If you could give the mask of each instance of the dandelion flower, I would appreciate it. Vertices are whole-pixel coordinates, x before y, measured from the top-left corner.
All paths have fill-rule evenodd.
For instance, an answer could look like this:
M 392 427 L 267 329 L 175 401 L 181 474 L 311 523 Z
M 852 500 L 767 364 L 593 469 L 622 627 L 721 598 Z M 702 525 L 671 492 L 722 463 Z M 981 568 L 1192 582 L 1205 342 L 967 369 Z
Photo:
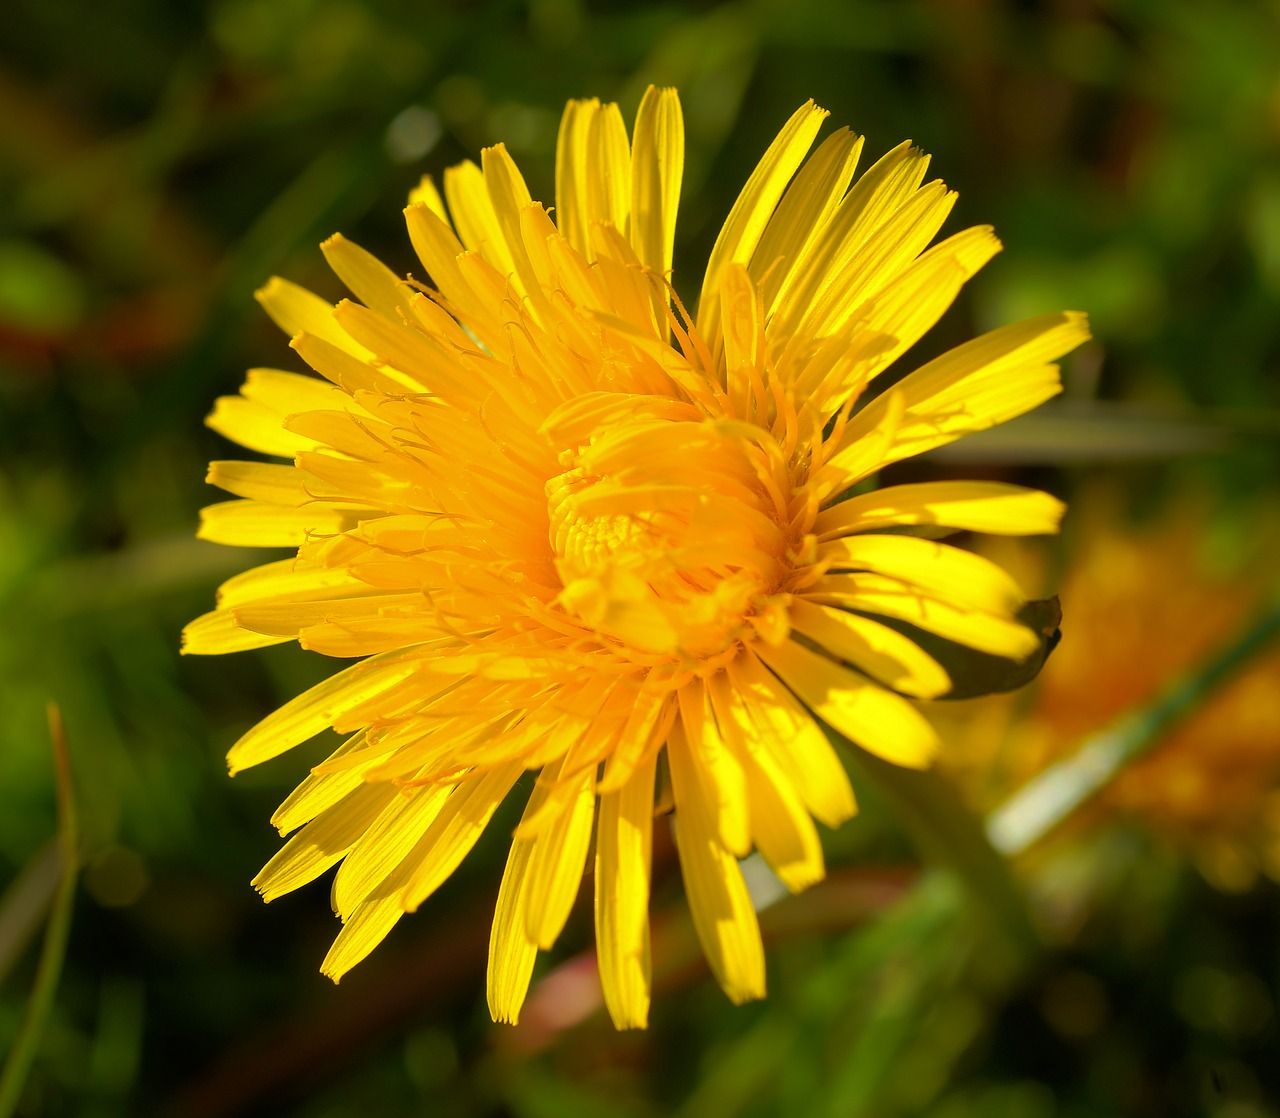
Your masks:
M 897 765 L 928 766 L 937 746 L 931 727 L 909 700 L 946 692 L 947 673 L 887 618 L 993 654 L 1025 658 L 1038 640 L 1014 618 L 1023 596 L 1008 575 L 978 556 L 902 531 L 920 525 L 1016 534 L 1055 531 L 1063 507 L 1049 495 L 991 482 L 914 484 L 844 496 L 883 467 L 1023 413 L 1059 391 L 1056 359 L 1087 337 L 1081 314 L 1053 314 L 995 331 L 935 359 L 878 395 L 867 387 L 945 311 L 965 281 L 1000 249 L 989 227 L 969 228 L 929 248 L 956 198 L 939 180 L 923 184 L 929 158 L 905 142 L 854 179 L 862 138 L 841 128 L 805 158 L 827 113 L 808 102 L 789 119 L 752 174 L 718 236 L 691 316 L 669 278 L 683 159 L 683 123 L 675 91 L 648 89 L 629 136 L 616 104 L 569 102 L 559 131 L 554 212 L 536 202 L 502 144 L 444 173 L 443 196 L 424 178 L 405 211 L 410 238 L 432 286 L 399 276 L 341 235 L 321 247 L 354 298 L 336 304 L 275 278 L 257 296 L 317 377 L 253 369 L 238 397 L 220 399 L 208 423 L 243 446 L 293 463 L 214 462 L 208 480 L 239 498 L 204 510 L 200 536 L 225 544 L 295 548 L 297 555 L 247 571 L 221 587 L 217 609 L 187 627 L 185 651 L 209 654 L 287 642 L 358 662 L 285 705 L 239 739 L 228 755 L 232 773 L 276 756 L 330 727 L 350 737 L 281 805 L 272 822 L 291 838 L 254 881 L 269 901 L 339 864 L 331 894 L 343 927 L 321 969 L 337 980 L 448 879 L 526 772 L 531 785 L 502 880 L 491 937 L 487 998 L 495 1019 L 516 1021 L 537 954 L 557 941 L 594 850 L 595 931 L 605 1002 L 618 1027 L 643 1027 L 649 1010 L 648 896 L 655 797 L 669 779 L 675 839 L 696 931 L 720 986 L 736 1003 L 765 994 L 764 951 L 738 859 L 757 849 L 788 888 L 799 891 L 824 875 L 817 821 L 833 828 L 856 812 L 854 794 L 822 724 Z

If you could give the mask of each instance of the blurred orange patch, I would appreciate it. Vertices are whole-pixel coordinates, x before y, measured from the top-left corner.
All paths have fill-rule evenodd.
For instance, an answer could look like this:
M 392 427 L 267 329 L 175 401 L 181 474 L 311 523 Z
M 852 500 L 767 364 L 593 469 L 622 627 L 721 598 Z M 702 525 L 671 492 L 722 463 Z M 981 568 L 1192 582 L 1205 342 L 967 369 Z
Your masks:
M 1084 739 L 1156 697 L 1231 640 L 1273 591 L 1275 532 L 1257 534 L 1245 545 L 1223 543 L 1205 501 L 1185 502 L 1150 525 L 1127 524 L 1114 497 L 1097 493 L 1080 498 L 1068 571 L 1060 581 L 1064 615 L 1062 642 L 1031 691 L 938 707 L 938 719 L 948 724 L 951 745 L 939 763 L 957 779 L 975 808 L 990 809 L 1053 761 L 1073 752 Z M 1215 886 L 1228 890 L 1248 889 L 1260 872 L 1280 881 L 1280 648 L 1252 661 L 1142 758 L 1120 774 L 1083 815 L 1083 825 L 1096 825 L 1104 816 L 1128 816 L 1187 853 Z M 1049 585 L 1047 547 L 1026 541 L 1000 540 L 991 549 L 1033 595 Z

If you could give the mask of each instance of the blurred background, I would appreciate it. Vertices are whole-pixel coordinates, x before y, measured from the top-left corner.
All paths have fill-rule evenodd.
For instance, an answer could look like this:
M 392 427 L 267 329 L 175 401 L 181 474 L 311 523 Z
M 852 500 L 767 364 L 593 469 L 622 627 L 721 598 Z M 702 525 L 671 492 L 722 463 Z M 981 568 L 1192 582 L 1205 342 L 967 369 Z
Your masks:
M 1280 7 L 1276 0 L 789 0 L 639 5 L 568 0 L 119 0 L 5 0 L 0 33 L 0 886 L 0 1052 L 19 1035 L 57 882 L 55 780 L 45 703 L 62 708 L 79 812 L 80 876 L 64 970 L 17 1112 L 23 1116 L 440 1115 L 475 1116 L 828 1115 L 1048 1118 L 1280 1115 L 1280 674 L 1276 649 L 1280 483 Z M 1035 594 L 1061 593 L 1064 639 L 1038 682 L 1018 694 L 929 706 L 949 741 L 939 772 L 913 783 L 852 757 L 864 814 L 828 839 L 830 881 L 765 909 L 771 997 L 735 1010 L 711 982 L 695 947 L 668 839 L 655 850 L 655 1010 L 648 1032 L 616 1035 L 598 1008 L 588 893 L 536 983 L 519 1029 L 490 1025 L 482 993 L 489 920 L 507 844 L 498 823 L 449 884 L 336 989 L 316 969 L 337 927 L 322 883 L 265 907 L 247 883 L 279 844 L 266 819 L 314 758 L 302 750 L 228 781 L 222 756 L 241 731 L 334 666 L 288 646 L 212 659 L 178 658 L 180 626 L 212 605 L 214 585 L 259 557 L 193 539 L 206 462 L 231 451 L 201 420 L 251 365 L 297 365 L 251 295 L 274 272 L 338 298 L 316 245 L 341 229 L 402 273 L 416 268 L 399 213 L 412 184 L 503 139 L 539 198 L 552 201 L 556 124 L 568 97 L 618 99 L 629 121 L 647 82 L 679 86 L 689 138 L 674 280 L 688 299 L 725 213 L 777 128 L 809 96 L 868 138 L 865 163 L 910 136 L 962 197 L 948 229 L 993 222 L 1006 245 L 913 358 L 1024 315 L 1072 307 L 1090 312 L 1097 340 L 1067 362 L 1065 397 L 1030 418 L 899 471 L 890 481 L 967 475 L 1042 485 L 1073 502 L 1061 539 L 988 548 Z

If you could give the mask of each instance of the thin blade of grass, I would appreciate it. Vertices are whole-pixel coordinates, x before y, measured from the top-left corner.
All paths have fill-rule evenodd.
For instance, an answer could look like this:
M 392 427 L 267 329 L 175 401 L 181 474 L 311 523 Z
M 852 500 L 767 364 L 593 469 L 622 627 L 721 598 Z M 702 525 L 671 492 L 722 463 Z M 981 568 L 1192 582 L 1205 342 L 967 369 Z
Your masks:
M 1063 401 L 929 452 L 928 459 L 950 463 L 998 463 L 1051 464 L 1151 460 L 1231 451 L 1244 436 L 1274 438 L 1276 416 L 1243 417 L 1234 413 L 1182 412 L 1168 413 L 1121 403 L 1093 401 Z
M 56 840 L 45 844 L 31 857 L 0 900 L 0 985 L 5 980 L 42 924 L 55 895 L 61 875 L 61 861 Z
M 0 1118 L 11 1118 L 19 1104 L 29 1071 L 49 1017 L 61 976 L 70 930 L 78 867 L 78 829 L 70 762 L 60 712 L 56 704 L 49 703 L 48 714 L 55 764 L 58 818 L 58 847 L 62 871 L 45 934 L 34 986 L 17 1033 L 0 1076 Z
M 1191 712 L 1280 635 L 1280 596 L 1276 597 L 1257 620 L 1195 671 L 1172 685 L 1149 705 L 1122 717 L 1110 726 L 1086 739 L 1074 754 L 1042 771 L 989 816 L 985 830 L 992 846 L 1004 856 L 1017 855 L 1037 843 L 1106 786 L 1125 767 L 1148 752 L 1172 726 Z
M 992 927 L 1001 934 L 1007 950 L 1025 961 L 1037 956 L 1041 942 L 1031 920 L 1025 897 L 1002 856 L 992 847 L 981 821 L 965 807 L 954 787 L 936 772 L 910 770 L 888 763 L 836 737 L 854 767 L 874 783 L 927 863 L 952 870 L 991 920 Z

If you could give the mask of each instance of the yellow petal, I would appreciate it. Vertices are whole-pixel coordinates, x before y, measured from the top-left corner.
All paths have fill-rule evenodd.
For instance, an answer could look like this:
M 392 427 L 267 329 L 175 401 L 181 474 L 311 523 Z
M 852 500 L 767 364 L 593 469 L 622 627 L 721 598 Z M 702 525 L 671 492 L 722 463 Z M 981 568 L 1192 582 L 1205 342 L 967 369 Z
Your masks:
M 595 876 L 595 919 L 597 955 L 605 1002 L 616 1028 L 645 1028 L 650 1004 L 650 944 L 648 911 L 651 862 L 653 805 L 656 756 L 640 764 L 625 785 L 600 796 L 596 841 Z M 610 776 L 607 763 L 605 781 Z
M 1056 533 L 1066 506 L 1048 493 L 997 482 L 944 481 L 894 486 L 876 490 L 845 500 L 821 512 L 813 529 L 823 540 L 896 525 L 936 525 L 948 528 L 1007 535 L 1026 535 Z
M 364 766 L 352 764 L 336 772 L 320 772 L 313 770 L 286 798 L 271 817 L 271 823 L 283 835 L 310 821 L 323 811 L 335 804 L 364 781 Z M 331 754 L 325 764 L 330 764 L 364 750 L 366 745 L 365 733 L 361 731 L 349 738 Z
M 389 319 L 358 304 L 343 299 L 336 309 L 338 319 L 351 336 L 358 339 L 395 371 L 455 403 L 468 404 L 476 387 L 461 380 L 461 371 L 448 357 L 438 337 L 429 337 L 423 332 Z
M 424 835 L 421 845 L 421 864 L 407 880 L 402 898 L 403 907 L 408 911 L 415 911 L 451 874 L 476 842 L 499 805 L 513 786 L 523 769 L 519 763 L 506 763 L 492 769 L 480 776 L 467 779 L 456 787 Z
M 932 761 L 938 745 L 934 730 L 921 714 L 904 699 L 790 640 L 776 648 L 757 645 L 756 653 L 818 717 L 861 747 L 892 763 L 912 768 L 926 768 Z
M 412 617 L 380 617 L 346 618 L 329 617 L 301 628 L 297 636 L 300 647 L 318 652 L 324 655 L 342 658 L 363 657 L 403 647 L 437 630 L 426 611 L 422 610 Z
M 980 651 L 1022 661 L 1039 647 L 1039 638 L 1033 631 L 1006 616 L 1000 616 L 959 603 L 904 581 L 872 573 L 828 576 L 816 583 L 804 596 L 814 601 L 901 619 L 927 631 Z
M 952 684 L 945 669 L 907 637 L 869 618 L 839 610 L 822 608 L 803 599 L 795 599 L 790 608 L 790 619 L 793 630 L 821 646 L 834 657 L 844 660 L 895 690 L 920 698 L 934 698 L 947 692 Z
M 269 368 L 255 368 L 248 371 L 241 393 L 246 398 L 257 402 L 270 409 L 282 419 L 297 413 L 328 408 L 348 408 L 353 405 L 350 397 L 326 381 L 310 376 Z
M 371 391 L 382 396 L 396 396 L 406 388 L 418 392 L 421 386 L 409 378 L 387 369 L 376 370 L 366 362 L 311 334 L 303 333 L 292 338 L 290 345 L 312 369 L 349 394 Z
M 482 157 L 485 183 L 494 212 L 511 256 L 518 281 L 515 285 L 536 306 L 545 310 L 547 294 L 540 285 L 525 245 L 522 232 L 522 212 L 533 203 L 523 176 L 502 143 L 483 150 Z
M 720 341 L 728 396 L 736 407 L 738 416 L 748 422 L 758 422 L 765 416 L 773 402 L 763 398 L 764 390 L 759 371 L 764 364 L 765 330 L 763 306 L 757 289 L 743 264 L 732 263 L 723 272 L 719 287 L 723 327 Z
M 585 181 L 591 151 L 588 139 L 592 122 L 600 107 L 599 99 L 569 100 L 562 115 L 557 142 L 556 167 L 556 222 L 561 233 L 573 248 L 584 255 L 588 252 L 587 230 L 589 225 Z
M 314 448 L 315 440 L 288 431 L 283 428 L 279 414 L 257 402 L 238 396 L 217 398 L 213 412 L 205 419 L 206 425 L 226 438 L 256 452 L 292 459 L 301 450 Z
M 423 203 L 408 206 L 404 212 L 412 245 L 421 262 L 436 285 L 472 329 L 480 332 L 481 340 L 487 342 L 486 324 L 493 318 L 493 308 L 486 308 L 463 277 L 457 262 L 465 248 L 444 219 Z
M 735 1005 L 764 996 L 766 987 L 764 954 L 757 918 L 736 858 L 719 843 L 713 817 L 705 811 L 696 783 L 694 756 L 682 736 L 674 733 L 667 746 L 675 801 L 675 838 L 688 900 L 697 935 L 719 984 Z
M 330 727 L 347 710 L 375 697 L 416 672 L 419 667 L 416 650 L 411 648 L 363 661 L 330 677 L 282 706 L 242 736 L 230 750 L 227 759 L 232 774 L 276 756 Z
M 659 276 L 670 276 L 671 264 L 684 158 L 684 127 L 681 109 L 676 90 L 649 86 L 641 101 L 635 122 L 631 152 L 630 242 L 641 264 Z M 653 301 L 658 323 L 665 322 L 666 293 L 654 290 Z
M 568 917 L 581 882 L 595 817 L 595 768 L 591 767 L 574 777 L 567 778 L 573 785 L 568 806 L 535 836 L 528 866 L 526 933 L 542 950 L 549 950 L 554 944 Z
M 1043 315 L 991 331 L 940 356 L 913 373 L 904 384 L 910 404 L 931 397 L 948 401 L 964 398 L 961 382 L 974 371 L 981 370 L 991 374 L 1025 366 L 1039 366 L 1055 360 L 1083 343 L 1089 337 L 1087 317 L 1079 312 L 1064 312 Z
M 532 271 L 532 282 L 538 293 L 536 304 L 539 320 L 548 323 L 554 322 L 556 329 L 565 328 L 564 343 L 572 346 L 571 337 L 575 337 L 578 344 L 588 345 L 583 323 L 576 317 L 560 313 L 561 307 L 551 311 L 549 299 L 559 285 L 548 242 L 562 239 L 548 211 L 541 203 L 532 202 L 519 208 L 519 235 Z M 560 377 L 566 370 L 564 363 L 555 359 L 549 348 L 529 343 L 528 334 L 522 339 L 534 355 L 532 363 L 555 366 L 555 376 Z M 569 373 L 575 390 L 587 388 L 588 380 L 579 378 L 574 370 Z
M 1025 603 L 1026 597 L 1006 571 L 983 557 L 943 543 L 909 536 L 867 534 L 840 538 L 822 543 L 818 550 L 819 561 L 830 561 L 829 571 L 871 571 L 910 583 L 946 600 L 999 615 L 1012 615 Z
M 356 521 L 350 514 L 318 504 L 295 508 L 266 504 L 260 501 L 237 500 L 212 505 L 201 510 L 201 523 L 197 533 L 198 538 L 229 545 L 256 547 L 299 547 L 312 538 L 334 536 L 355 525 Z
M 415 877 L 440 866 L 441 839 L 451 846 L 451 835 L 440 832 L 438 814 L 420 835 L 410 851 L 348 916 L 342 930 L 322 963 L 321 971 L 336 982 L 378 945 L 408 908 L 408 885 Z M 402 844 L 390 837 L 397 833 L 395 823 L 405 822 L 409 834 L 417 834 L 424 818 L 443 801 L 445 807 L 456 798 L 457 790 L 441 792 L 428 788 L 409 804 L 398 804 L 397 811 L 405 813 L 396 820 L 386 816 L 378 822 L 387 829 L 376 849 L 373 842 L 369 843 L 369 859 L 355 878 L 366 879 L 388 868 L 392 855 L 397 855 Z M 361 880 L 352 880 L 346 886 L 353 893 L 363 886 Z M 453 814 L 459 813 L 464 804 L 453 804 Z M 379 861 L 379 853 L 387 856 L 386 861 Z
M 771 748 L 774 756 L 802 798 L 809 813 L 833 829 L 857 813 L 857 806 L 853 790 L 843 764 L 822 729 L 795 696 L 748 651 L 729 664 L 727 669 L 735 694 L 745 705 L 761 741 Z
M 852 479 L 860 479 L 880 468 L 882 464 L 891 460 L 900 439 L 900 428 L 908 421 L 905 397 L 896 384 L 876 399 L 877 414 L 875 424 L 868 426 L 864 434 L 839 455 L 811 477 L 811 483 L 822 493 L 853 484 Z
M 396 872 L 415 849 L 449 797 L 451 790 L 447 785 L 433 784 L 404 788 L 389 784 L 399 792 L 348 853 L 335 877 L 332 893 L 333 908 L 340 917 L 347 919 Z M 361 767 L 332 774 L 336 778 L 354 772 L 357 780 L 365 777 Z
M 285 420 L 291 415 L 319 408 L 351 407 L 351 398 L 333 385 L 316 378 L 278 370 L 258 368 L 249 370 L 240 397 L 220 397 L 205 423 L 221 434 L 254 450 L 283 457 L 294 457 L 299 451 L 314 448 L 314 440 L 285 430 Z
M 795 393 L 807 397 L 826 419 L 854 391 L 861 391 L 865 385 L 920 339 L 951 305 L 964 283 L 999 250 L 1000 244 L 987 226 L 966 230 L 933 247 L 864 303 L 851 298 L 847 310 L 853 310 L 856 327 L 834 372 L 817 379 L 808 371 L 795 379 Z M 824 329 L 841 330 L 843 314 Z
M 318 445 L 316 450 L 330 455 L 336 451 L 338 455 L 368 464 L 378 462 L 386 456 L 386 439 L 391 430 L 384 424 L 363 419 L 344 409 L 340 411 L 308 411 L 290 417 L 285 421 L 289 429 L 315 439 Z M 361 307 L 360 312 L 373 318 L 379 317 Z
M 187 624 L 182 631 L 182 653 L 192 655 L 211 655 L 271 646 L 289 640 L 288 636 L 272 636 L 255 633 L 239 626 L 230 610 L 217 610 L 205 614 Z
M 363 592 L 372 594 L 377 589 L 353 577 L 350 572 L 342 568 L 315 567 L 298 558 L 288 558 L 249 569 L 223 583 L 217 594 L 220 609 L 225 610 L 253 601 L 268 600 L 304 600 L 308 598 L 328 598 Z
M 853 187 L 840 202 L 830 220 L 818 236 L 814 237 L 776 299 L 771 334 L 779 346 L 786 344 L 796 333 L 797 324 L 812 308 L 822 294 L 853 261 L 865 240 L 916 192 L 928 165 L 929 157 L 905 142 L 884 156 L 857 180 Z
M 321 243 L 321 250 L 330 266 L 347 287 L 366 306 L 397 321 L 404 315 L 408 316 L 409 300 L 412 289 L 375 256 L 340 234 L 336 234 Z
M 364 958 L 384 939 L 404 913 L 399 893 L 393 891 L 373 898 L 361 905 L 346 923 L 322 962 L 320 971 L 337 983 L 343 975 Z
M 205 482 L 217 486 L 237 496 L 275 505 L 298 506 L 311 499 L 304 487 L 305 476 L 294 467 L 242 461 L 215 461 L 210 463 Z
M 741 762 L 726 745 L 713 714 L 707 687 L 699 680 L 679 690 L 678 697 L 681 719 L 681 739 L 695 760 L 688 794 L 700 797 L 703 813 L 714 820 L 718 841 L 736 857 L 745 857 L 751 849 L 751 833 L 746 792 L 746 781 Z
M 788 187 L 763 233 L 751 258 L 750 273 L 761 284 L 766 315 L 772 311 L 778 295 L 814 240 L 819 237 L 849 186 L 863 145 L 863 138 L 842 127 L 826 139 L 800 169 Z
M 598 221 L 608 222 L 621 232 L 626 231 L 631 201 L 631 148 L 622 116 L 616 104 L 608 103 L 601 106 L 591 117 L 588 128 L 587 147 L 590 157 L 583 167 L 585 172 L 586 226 Z
M 699 300 L 698 329 L 705 338 L 714 341 L 719 330 L 719 288 L 726 270 L 732 262 L 748 265 L 785 189 L 803 160 L 827 115 L 810 100 L 795 112 L 772 142 L 737 198 L 710 254 Z
M 411 189 L 407 201 L 408 206 L 423 204 L 442 219 L 447 220 L 447 213 L 444 202 L 430 174 L 424 174 L 415 187 Z
M 1075 312 L 1042 316 L 990 332 L 935 359 L 899 382 L 892 391 L 901 395 L 906 408 L 889 449 L 871 456 L 859 443 L 880 424 L 888 404 L 884 395 L 871 402 L 850 421 L 841 439 L 839 450 L 830 460 L 822 475 L 840 471 L 842 483 L 851 483 L 886 464 L 926 451 L 976 431 L 985 429 L 1029 410 L 1061 391 L 1057 365 L 1047 364 L 1089 338 L 1085 316 Z
M 773 774 L 758 764 L 746 765 L 753 837 L 760 854 L 789 891 L 797 894 L 823 879 L 825 872 L 822 845 L 811 817 L 799 799 L 787 784 L 775 781 Z
M 922 188 L 891 215 L 860 246 L 843 267 L 831 277 L 828 286 L 803 316 L 796 333 L 800 337 L 822 337 L 834 331 L 861 308 L 866 300 L 875 296 L 904 274 L 937 233 L 954 205 L 956 194 L 948 191 L 942 182 L 936 181 Z M 948 284 L 941 309 L 931 302 L 925 312 L 939 314 L 955 295 Z
M 473 162 L 469 160 L 447 169 L 444 176 L 445 194 L 458 236 L 467 249 L 478 251 L 485 260 L 505 278 L 515 277 L 516 270 L 511 250 L 487 188 L 484 172 Z
M 741 763 L 753 837 L 759 851 L 776 874 L 793 893 L 802 890 L 824 877 L 824 862 L 821 844 L 811 818 L 787 775 L 774 759 L 772 750 L 724 673 L 713 678 L 709 687 L 718 723 Z
M 263 633 L 293 636 L 305 628 L 327 622 L 359 621 L 366 618 L 379 618 L 382 614 L 411 613 L 421 627 L 426 603 L 421 593 L 400 594 L 375 592 L 339 598 L 296 601 L 271 601 L 251 603 L 233 608 L 238 621 L 247 628 Z
M 526 931 L 526 919 L 529 912 L 527 893 L 530 843 L 516 841 L 511 847 L 502 879 L 490 934 L 486 984 L 487 1002 L 491 1017 L 497 1023 L 517 1024 L 527 992 L 537 954 L 537 946 Z
M 611 329 L 621 332 L 625 324 L 652 338 L 666 337 L 660 332 L 666 323 L 666 290 L 653 274 L 642 265 L 631 246 L 611 225 L 596 224 L 591 230 L 592 255 L 598 284 L 614 313 L 607 321 Z
M 346 796 L 311 820 L 279 850 L 252 882 L 266 901 L 270 901 L 309 882 L 341 859 L 394 797 L 398 789 L 390 784 L 360 784 L 352 789 Z
M 629 778 L 632 772 L 660 749 L 677 715 L 676 702 L 670 694 L 652 694 L 641 692 L 635 699 L 613 749 L 612 765 L 600 784 L 599 791 L 612 791 Z
M 255 297 L 275 323 L 291 338 L 301 332 L 311 333 L 362 359 L 368 356 L 368 352 L 352 341 L 333 318 L 334 306 L 308 290 L 274 275 L 264 286 L 255 293 Z

